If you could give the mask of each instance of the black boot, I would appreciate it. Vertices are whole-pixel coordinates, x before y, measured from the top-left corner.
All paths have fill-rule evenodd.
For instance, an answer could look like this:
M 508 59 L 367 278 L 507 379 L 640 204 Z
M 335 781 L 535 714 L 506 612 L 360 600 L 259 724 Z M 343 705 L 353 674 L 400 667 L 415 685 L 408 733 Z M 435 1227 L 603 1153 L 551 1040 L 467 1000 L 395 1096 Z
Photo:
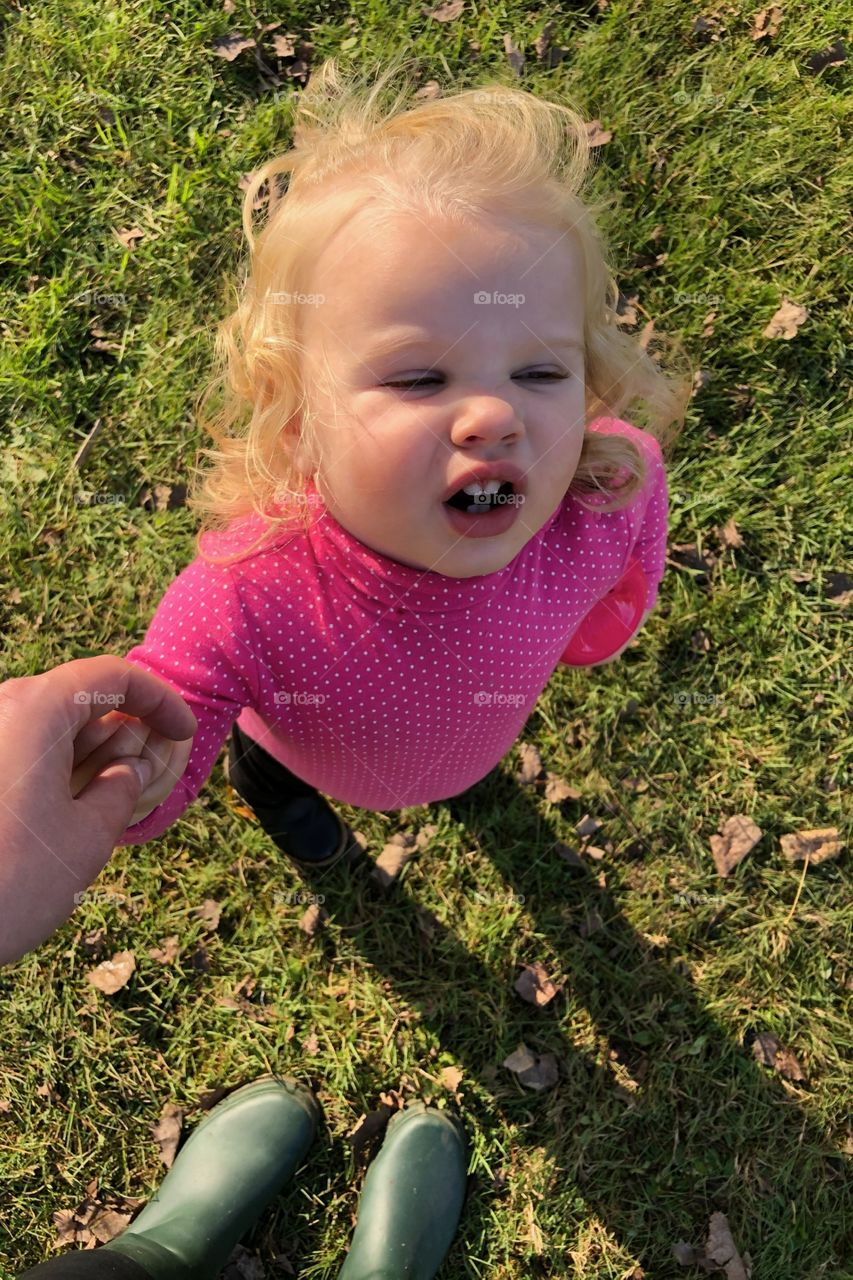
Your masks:
M 243 734 L 235 723 L 229 740 L 226 773 L 229 783 L 254 812 L 262 828 L 301 873 L 322 871 L 338 865 L 350 866 L 354 869 L 366 860 L 349 827 L 316 789 L 289 771 L 254 741 Z

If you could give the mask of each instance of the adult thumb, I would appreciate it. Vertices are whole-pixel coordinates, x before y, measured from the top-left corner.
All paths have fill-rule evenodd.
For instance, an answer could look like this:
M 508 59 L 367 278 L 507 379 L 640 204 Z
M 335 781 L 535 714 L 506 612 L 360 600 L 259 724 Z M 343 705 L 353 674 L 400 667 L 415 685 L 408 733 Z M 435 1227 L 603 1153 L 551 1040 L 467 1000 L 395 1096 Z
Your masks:
M 126 828 L 141 794 L 152 778 L 153 767 L 150 760 L 137 757 L 128 757 L 115 760 L 97 774 L 76 798 L 95 811 L 108 830 L 115 830 L 119 836 Z

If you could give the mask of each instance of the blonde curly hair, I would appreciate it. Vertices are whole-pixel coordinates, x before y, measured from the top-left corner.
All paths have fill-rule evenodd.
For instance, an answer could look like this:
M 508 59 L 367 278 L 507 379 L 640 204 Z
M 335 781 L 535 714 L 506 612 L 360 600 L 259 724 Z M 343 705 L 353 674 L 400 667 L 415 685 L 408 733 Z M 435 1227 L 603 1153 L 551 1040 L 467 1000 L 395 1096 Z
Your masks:
M 218 447 L 201 449 L 213 464 L 195 473 L 189 505 L 202 514 L 201 532 L 227 527 L 234 519 L 254 513 L 264 518 L 262 537 L 310 518 L 305 500 L 307 478 L 293 462 L 301 449 L 322 469 L 322 448 L 311 418 L 311 388 L 302 382 L 299 306 L 280 304 L 305 295 L 313 262 L 337 230 L 368 202 L 382 215 L 412 211 L 475 226 L 483 217 L 500 216 L 574 236 L 583 256 L 585 282 L 584 329 L 587 426 L 599 416 L 622 417 L 632 405 L 631 419 L 668 448 L 680 430 L 692 391 L 692 372 L 664 372 L 643 339 L 623 333 L 615 323 L 618 289 L 607 263 L 607 249 L 593 217 L 606 206 L 585 204 L 579 196 L 591 164 L 588 131 L 580 111 L 495 81 L 442 96 L 418 98 L 409 71 L 415 60 L 397 57 L 370 74 L 344 73 L 333 57 L 316 69 L 296 105 L 291 149 L 267 162 L 252 175 L 245 192 L 241 219 L 250 254 L 243 266 L 238 306 L 217 328 L 213 372 L 196 404 L 197 416 Z M 643 453 L 626 437 L 587 430 L 570 493 L 599 510 L 616 510 L 629 503 L 646 479 Z M 265 226 L 255 238 L 252 218 L 261 204 L 267 205 Z M 650 341 L 684 356 L 680 344 L 656 334 Z M 276 180 L 290 174 L 281 190 Z

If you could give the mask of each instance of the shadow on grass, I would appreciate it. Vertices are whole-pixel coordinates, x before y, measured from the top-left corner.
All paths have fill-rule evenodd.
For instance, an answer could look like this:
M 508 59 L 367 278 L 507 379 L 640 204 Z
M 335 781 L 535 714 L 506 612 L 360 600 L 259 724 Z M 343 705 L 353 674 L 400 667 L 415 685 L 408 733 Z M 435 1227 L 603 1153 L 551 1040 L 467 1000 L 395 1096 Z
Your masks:
M 430 940 L 419 926 L 419 904 L 402 883 L 382 906 L 383 930 L 352 905 L 351 894 L 326 887 L 326 905 L 372 967 L 392 981 L 464 1072 L 463 1091 L 476 1083 L 492 1102 L 467 1101 L 461 1115 L 473 1116 L 486 1133 L 498 1122 L 521 1128 L 531 1147 L 541 1148 L 616 1242 L 637 1258 L 655 1280 L 688 1274 L 675 1262 L 671 1245 L 684 1238 L 701 1247 L 712 1211 L 726 1212 L 735 1241 L 756 1265 L 755 1276 L 843 1277 L 850 1260 L 840 1225 L 851 1218 L 844 1162 L 800 1105 L 708 1011 L 685 973 L 663 961 L 649 942 L 635 931 L 593 873 L 574 869 L 555 853 L 556 833 L 529 845 L 534 858 L 502 845 L 499 832 L 510 811 L 515 832 L 541 832 L 542 818 L 523 789 L 503 774 L 497 772 L 445 805 L 487 849 L 510 890 L 523 896 L 535 936 L 519 959 L 531 964 L 552 951 L 566 976 L 565 990 L 542 1009 L 525 1003 L 512 988 L 520 967 L 492 972 L 437 920 Z M 521 1043 L 559 1059 L 557 1085 L 538 1093 L 523 1089 L 500 1064 Z M 452 1253 L 463 1275 L 466 1245 L 485 1229 L 498 1192 L 479 1177 L 472 1185 Z M 608 1062 L 578 1050 L 560 1027 L 566 999 L 584 1009 L 611 1049 Z M 602 925 L 587 937 L 555 915 L 558 901 L 582 918 L 598 918 Z M 538 1258 L 531 1274 L 562 1276 L 572 1267 L 571 1258 Z M 532 878 L 537 864 L 546 866 L 548 903 Z M 497 1069 L 484 1070 L 471 1045 L 485 1045 Z M 617 1062 L 639 1083 L 635 1092 L 618 1085 Z

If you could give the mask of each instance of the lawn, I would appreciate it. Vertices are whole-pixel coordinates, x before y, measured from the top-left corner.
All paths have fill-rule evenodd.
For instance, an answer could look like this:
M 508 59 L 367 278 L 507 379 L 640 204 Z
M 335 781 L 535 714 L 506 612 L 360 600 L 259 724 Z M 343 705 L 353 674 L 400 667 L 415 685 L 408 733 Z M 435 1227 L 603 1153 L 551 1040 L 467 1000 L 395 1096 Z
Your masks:
M 604 221 L 626 317 L 679 337 L 697 369 L 686 425 L 670 456 L 670 554 L 659 603 L 637 641 L 610 667 L 556 671 L 516 747 L 483 782 L 454 800 L 390 813 L 340 809 L 376 856 L 393 835 L 430 830 L 387 897 L 367 878 L 328 877 L 323 928 L 306 935 L 299 881 L 227 787 L 221 757 L 201 797 L 160 841 L 118 851 L 72 919 L 35 953 L 0 973 L 0 1175 L 3 1181 L 4 1279 L 53 1254 L 59 1210 L 150 1196 L 165 1172 L 151 1130 L 167 1103 L 182 1107 L 186 1132 L 199 1120 L 202 1096 L 276 1069 L 316 1086 L 327 1121 L 299 1177 L 247 1238 L 243 1274 L 316 1280 L 338 1274 L 354 1219 L 361 1176 L 349 1138 L 363 1114 L 420 1096 L 459 1109 L 471 1140 L 470 1195 L 441 1280 L 576 1277 L 580 1280 L 660 1280 L 703 1275 L 674 1244 L 704 1246 L 712 1213 L 722 1213 L 756 1280 L 842 1280 L 853 1275 L 850 1096 L 853 895 L 849 875 L 850 672 L 842 641 L 849 607 L 851 393 L 851 80 L 846 54 L 814 61 L 850 27 L 849 4 L 692 6 L 663 0 L 530 8 L 516 1 L 432 18 L 427 7 L 386 3 L 232 6 L 46 0 L 4 7 L 2 69 L 3 423 L 0 560 L 3 677 L 31 674 L 78 656 L 127 650 L 140 639 L 164 589 L 193 553 L 195 518 L 179 499 L 202 439 L 191 411 L 241 252 L 239 179 L 287 143 L 293 100 L 310 68 L 332 54 L 361 63 L 406 47 L 446 87 L 497 79 L 578 104 L 604 130 L 590 191 L 610 203 Z M 762 836 L 728 877 L 717 874 L 711 839 L 733 815 L 749 816 Z M 843 852 L 817 866 L 787 860 L 780 837 L 814 828 L 838 828 Z M 300 61 L 276 56 L 270 30 L 230 62 L 212 50 L 216 38 L 277 23 L 302 43 Z M 532 1090 L 503 1063 L 521 1045 L 555 1060 L 558 1082 Z M 86 976 L 102 958 L 128 951 L 136 970 L 113 996 L 96 991 Z M 514 989 L 523 965 L 541 964 L 560 991 L 540 1008 Z M 543 772 L 522 781 L 523 743 L 537 749 Z M 798 309 L 784 336 L 773 336 L 772 319 L 786 303 Z M 549 19 L 552 56 L 535 46 Z M 504 37 L 526 58 L 514 71 Z M 573 790 L 558 800 L 549 773 Z

